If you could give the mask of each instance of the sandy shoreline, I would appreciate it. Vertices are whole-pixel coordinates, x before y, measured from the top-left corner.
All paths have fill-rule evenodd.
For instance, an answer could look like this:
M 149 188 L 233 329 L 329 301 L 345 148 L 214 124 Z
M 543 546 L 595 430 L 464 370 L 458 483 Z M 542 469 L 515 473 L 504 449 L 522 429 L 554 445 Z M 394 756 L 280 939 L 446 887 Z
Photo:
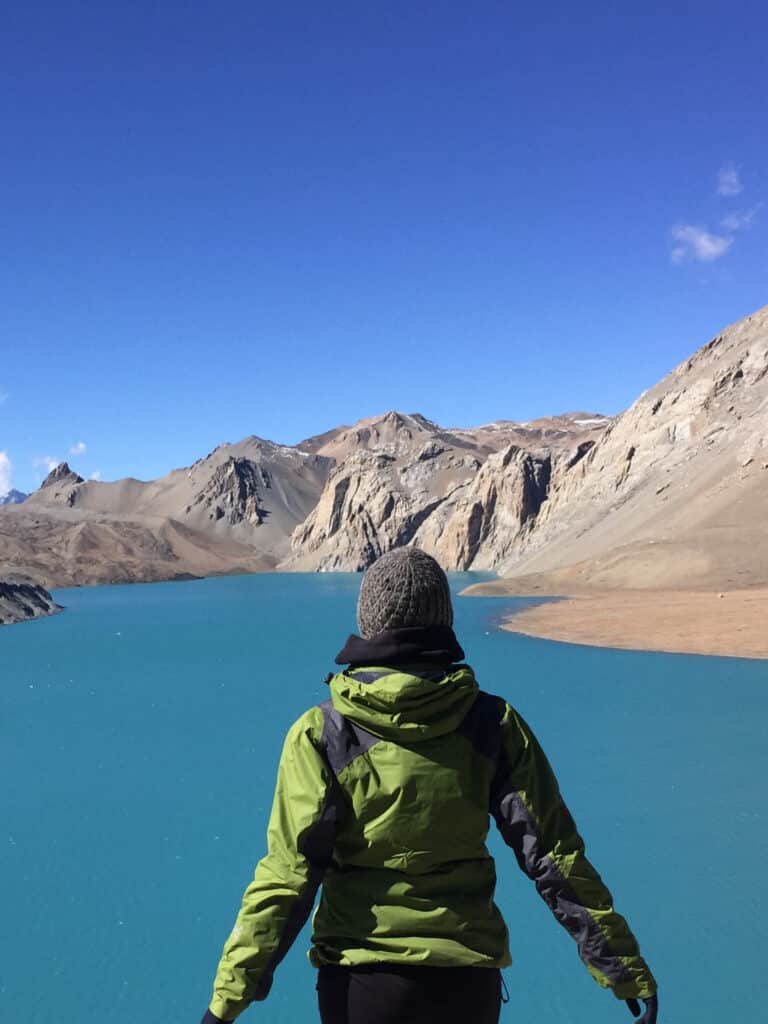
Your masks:
M 614 648 L 750 658 L 768 658 L 768 585 L 729 591 L 665 590 L 621 591 L 589 591 L 565 596 L 560 600 L 529 607 L 510 617 L 502 627 L 511 631 L 550 640 Z M 469 588 L 471 596 L 524 595 L 517 581 L 499 580 Z

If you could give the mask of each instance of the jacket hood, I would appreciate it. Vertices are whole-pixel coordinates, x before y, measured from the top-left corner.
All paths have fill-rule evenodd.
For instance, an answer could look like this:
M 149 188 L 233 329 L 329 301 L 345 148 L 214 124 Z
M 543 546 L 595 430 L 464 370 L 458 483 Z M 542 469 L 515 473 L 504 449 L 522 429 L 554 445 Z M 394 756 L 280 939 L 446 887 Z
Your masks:
M 422 665 L 411 668 L 404 666 L 392 666 L 353 668 L 332 677 L 329 683 L 334 708 L 355 724 L 376 736 L 402 743 L 420 742 L 452 732 L 460 725 L 476 698 L 479 688 L 472 669 L 466 665 L 447 667 Z

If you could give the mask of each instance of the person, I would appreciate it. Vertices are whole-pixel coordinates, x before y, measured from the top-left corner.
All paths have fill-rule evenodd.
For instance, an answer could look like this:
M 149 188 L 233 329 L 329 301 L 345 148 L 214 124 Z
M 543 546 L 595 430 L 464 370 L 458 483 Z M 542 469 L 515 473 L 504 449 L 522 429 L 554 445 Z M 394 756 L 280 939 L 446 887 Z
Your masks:
M 656 1024 L 656 983 L 625 920 L 613 908 L 611 895 L 590 862 L 547 759 L 528 725 L 506 700 L 481 690 L 453 631 L 453 613 L 447 577 L 435 560 L 416 548 L 406 546 L 383 555 L 364 573 L 357 606 L 359 634 L 350 636 L 335 662 L 349 667 L 328 679 L 331 698 L 303 714 L 288 732 L 281 757 L 268 833 L 268 853 L 259 863 L 222 954 L 204 1024 L 233 1021 L 250 1003 L 267 998 L 276 968 L 301 930 L 321 888 L 319 905 L 314 917 L 310 960 L 317 969 L 319 1010 L 322 1024 L 497 1024 L 502 1000 L 501 969 L 511 963 L 507 927 L 494 901 L 495 865 L 485 845 L 490 816 L 559 923 L 572 935 L 588 971 L 600 985 L 611 989 L 644 1024 Z

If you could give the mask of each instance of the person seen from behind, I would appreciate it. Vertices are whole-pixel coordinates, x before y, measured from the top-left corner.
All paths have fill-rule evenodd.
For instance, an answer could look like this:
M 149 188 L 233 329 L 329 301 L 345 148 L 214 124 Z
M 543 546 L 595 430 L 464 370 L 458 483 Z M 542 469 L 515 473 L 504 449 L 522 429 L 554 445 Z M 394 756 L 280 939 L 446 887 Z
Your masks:
M 267 998 L 275 970 L 304 925 L 320 889 L 320 902 L 313 919 L 310 960 L 318 970 L 317 987 L 321 1024 L 497 1024 L 502 1002 L 501 968 L 511 964 L 507 927 L 494 901 L 495 864 L 485 845 L 490 816 L 557 920 L 575 939 L 581 959 L 595 980 L 626 1002 L 637 1024 L 656 1024 L 656 983 L 625 920 L 614 910 L 612 896 L 589 861 L 550 766 L 530 727 L 504 699 L 481 690 L 453 631 L 453 614 L 447 578 L 435 559 L 410 546 L 383 555 L 363 575 L 357 610 L 359 636 L 350 636 L 335 662 L 348 667 L 329 679 L 330 699 L 304 713 L 288 732 L 281 757 L 268 834 L 268 853 L 259 863 L 222 954 L 204 1024 L 234 1021 L 252 1002 Z

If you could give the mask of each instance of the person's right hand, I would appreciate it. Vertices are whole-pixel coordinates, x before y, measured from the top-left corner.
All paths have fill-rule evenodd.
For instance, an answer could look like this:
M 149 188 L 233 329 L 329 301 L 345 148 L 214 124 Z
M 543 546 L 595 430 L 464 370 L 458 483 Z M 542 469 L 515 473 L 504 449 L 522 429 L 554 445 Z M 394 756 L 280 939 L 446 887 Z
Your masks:
M 641 1009 L 637 999 L 630 999 L 626 1000 L 627 1005 L 633 1016 L 638 1019 L 633 1024 L 656 1024 L 658 1008 L 658 996 L 656 995 L 643 1000 L 645 1007 L 641 1017 Z

